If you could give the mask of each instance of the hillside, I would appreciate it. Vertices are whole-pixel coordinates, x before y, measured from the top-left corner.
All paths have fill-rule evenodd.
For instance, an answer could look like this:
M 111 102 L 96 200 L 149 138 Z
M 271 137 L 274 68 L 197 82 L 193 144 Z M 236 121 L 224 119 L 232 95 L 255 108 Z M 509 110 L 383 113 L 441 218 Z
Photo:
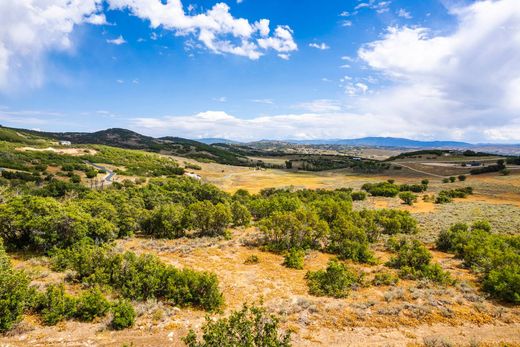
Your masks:
M 38 131 L 0 127 L 0 140 L 11 142 L 15 142 L 31 144 L 44 143 L 47 141 L 55 141 L 64 140 L 69 141 L 73 144 L 89 144 L 104 145 L 128 149 L 136 149 L 165 154 L 180 156 L 193 159 L 214 161 L 222 164 L 243 165 L 247 163 L 247 159 L 235 153 L 232 153 L 224 149 L 192 140 L 174 137 L 155 138 L 143 135 L 129 130 L 118 128 L 114 128 L 90 133 L 80 132 L 42 132 Z

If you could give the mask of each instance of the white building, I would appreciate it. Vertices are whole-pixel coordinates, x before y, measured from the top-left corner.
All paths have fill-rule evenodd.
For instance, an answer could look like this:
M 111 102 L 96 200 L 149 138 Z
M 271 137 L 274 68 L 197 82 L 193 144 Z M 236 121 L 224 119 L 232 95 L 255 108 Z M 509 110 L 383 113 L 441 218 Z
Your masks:
M 59 141 L 59 144 L 63 146 L 71 146 L 71 142 L 69 141 Z

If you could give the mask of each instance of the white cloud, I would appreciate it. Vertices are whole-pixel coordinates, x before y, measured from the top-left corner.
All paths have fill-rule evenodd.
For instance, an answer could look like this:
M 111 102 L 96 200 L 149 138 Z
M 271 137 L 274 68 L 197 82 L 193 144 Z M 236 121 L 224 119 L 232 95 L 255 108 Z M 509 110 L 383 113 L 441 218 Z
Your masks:
M 392 83 L 391 87 L 382 89 L 367 98 L 360 99 L 357 107 L 365 112 L 384 113 L 390 118 L 401 118 L 411 124 L 420 124 L 431 133 L 437 128 L 456 130 L 466 138 L 482 140 L 481 136 L 496 136 L 497 129 L 505 129 L 512 123 L 518 124 L 520 116 L 520 40 L 520 3 L 516 0 L 506 0 L 494 1 L 488 0 L 477 2 L 468 6 L 451 8 L 451 12 L 458 18 L 458 25 L 455 31 L 447 35 L 437 35 L 428 29 L 419 27 L 390 27 L 382 39 L 368 44 L 359 50 L 359 57 L 372 69 L 378 71 Z M 506 132 L 511 139 L 520 139 L 520 135 L 513 136 L 512 132 Z
M 268 18 L 251 23 L 247 19 L 234 17 L 230 14 L 228 5 L 224 3 L 218 3 L 206 12 L 192 15 L 185 13 L 181 0 L 173 0 L 163 3 L 159 0 L 108 0 L 112 9 L 128 9 L 135 16 L 149 21 L 152 28 L 162 27 L 167 30 L 171 30 L 180 36 L 194 35 L 206 48 L 215 53 L 224 53 L 244 56 L 254 60 L 260 58 L 266 50 L 271 49 L 283 54 L 297 50 L 297 46 L 293 38 L 291 29 L 287 26 L 276 26 L 273 36 L 269 36 L 270 31 Z
M 351 27 L 353 24 L 351 20 L 346 20 L 342 21 L 341 25 L 343 26 L 341 27 Z
M 294 106 L 294 108 L 302 109 L 311 112 L 318 113 L 333 112 L 340 111 L 341 107 L 340 103 L 336 100 L 324 99 L 319 99 L 308 102 L 301 103 Z
M 267 104 L 271 105 L 275 103 L 274 102 L 272 99 L 253 99 L 249 101 L 256 103 Z
M 359 10 L 365 8 L 374 10 L 379 14 L 381 14 L 389 11 L 389 6 L 391 3 L 391 1 L 384 1 L 370 0 L 367 2 L 363 2 L 359 4 L 355 7 L 355 10 Z
M 112 10 L 128 10 L 131 14 L 148 21 L 153 29 L 160 27 L 174 32 L 178 36 L 187 36 L 194 37 L 212 52 L 220 54 L 227 53 L 257 59 L 270 50 L 274 50 L 284 59 L 288 59 L 291 52 L 296 51 L 298 47 L 293 38 L 293 31 L 287 26 L 276 26 L 271 35 L 270 22 L 267 18 L 250 23 L 247 19 L 233 17 L 230 13 L 230 7 L 224 3 L 218 3 L 204 13 L 192 14 L 194 7 L 186 14 L 180 0 L 170 0 L 166 3 L 160 0 L 0 0 L 0 90 L 6 91 L 18 87 L 36 87 L 41 85 L 45 78 L 46 54 L 51 51 L 69 51 L 75 46 L 70 37 L 76 26 L 86 23 L 96 25 L 108 25 L 103 9 L 107 3 Z M 122 36 L 106 41 L 115 44 L 121 44 L 125 42 Z
M 327 50 L 331 48 L 325 43 L 311 43 L 310 42 L 309 47 L 315 48 L 321 50 Z
M 86 22 L 97 24 L 103 24 L 103 17 L 99 13 L 102 0 L 2 0 L 0 6 L 0 91 L 20 87 L 35 87 L 41 85 L 44 79 L 45 53 L 50 50 L 70 50 L 73 46 L 70 35 L 76 25 Z
M 410 12 L 402 8 L 398 10 L 397 15 L 400 17 L 407 19 L 412 19 L 412 16 Z
M 127 43 L 127 42 L 123 37 L 121 34 L 120 36 L 114 39 L 107 39 L 106 42 L 110 44 L 117 45 L 121 45 Z
M 346 113 L 332 112 L 321 114 L 312 113 L 296 114 L 287 114 L 271 116 L 263 116 L 250 119 L 242 119 L 221 111 L 209 111 L 189 116 L 172 116 L 157 118 L 149 118 L 145 117 L 133 119 L 133 127 L 141 131 L 158 136 L 163 135 L 176 135 L 193 138 L 202 137 L 221 137 L 247 141 L 259 139 L 285 139 L 289 138 L 302 139 L 333 138 L 347 138 L 367 136 L 373 134 L 403 136 L 411 136 L 411 133 L 406 131 L 406 124 L 399 121 L 387 123 L 384 117 L 367 114 L 361 115 Z M 370 129 L 367 130 L 366 124 L 371 124 Z
M 218 102 L 224 103 L 228 101 L 227 98 L 228 97 L 222 96 L 220 97 L 214 98 L 211 100 Z

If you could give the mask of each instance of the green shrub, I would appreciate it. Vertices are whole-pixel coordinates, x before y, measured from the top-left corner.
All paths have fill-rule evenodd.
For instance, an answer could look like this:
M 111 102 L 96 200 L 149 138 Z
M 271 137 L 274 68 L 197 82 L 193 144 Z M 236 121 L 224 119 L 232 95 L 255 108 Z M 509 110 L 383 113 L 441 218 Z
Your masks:
M 398 194 L 400 190 L 399 186 L 393 183 L 387 182 L 382 182 L 378 183 L 366 183 L 361 188 L 369 193 L 373 196 L 394 197 Z
M 449 180 L 452 184 L 453 183 L 455 182 L 457 178 L 453 176 L 451 176 L 450 178 L 449 176 Z
M 188 220 L 191 226 L 197 230 L 203 235 L 212 236 L 224 235 L 225 230 L 232 221 L 232 213 L 230 207 L 226 204 L 221 203 L 215 204 L 207 200 L 191 204 L 188 208 Z
M 29 300 L 30 300 L 31 292 L 28 286 L 30 281 L 28 277 L 23 272 L 15 270 L 12 267 L 9 258 L 5 252 L 1 237 L 0 240 L 0 333 L 10 330 L 21 318 L 24 310 Z
M 442 183 L 449 183 L 450 182 L 449 178 L 443 178 L 442 181 Z
M 134 253 L 130 252 L 119 254 L 108 248 L 98 247 L 86 244 L 80 244 L 76 247 L 66 250 L 56 251 L 53 257 L 53 268 L 61 270 L 68 268 L 74 270 L 76 274 L 76 279 L 88 284 L 108 285 L 118 291 L 123 297 L 134 300 L 144 300 L 152 298 L 164 299 L 175 305 L 184 306 L 189 305 L 211 311 L 219 309 L 223 303 L 223 298 L 218 286 L 218 280 L 215 274 L 207 272 L 200 272 L 188 269 L 180 270 L 172 266 L 164 264 L 155 256 L 148 254 L 138 256 Z
M 248 265 L 257 264 L 261 261 L 257 255 L 250 255 L 244 262 L 244 264 Z
M 411 206 L 412 205 L 417 201 L 417 195 L 414 194 L 408 191 L 403 192 L 399 193 L 399 197 L 403 202 L 403 203 Z
M 299 269 L 303 269 L 304 263 L 305 253 L 306 252 L 300 249 L 292 248 L 285 254 L 283 265 L 288 268 Z
M 511 170 L 509 169 L 503 169 L 500 171 L 501 175 L 506 176 L 507 176 L 511 174 Z
M 234 201 L 231 206 L 232 219 L 233 225 L 237 227 L 240 226 L 249 226 L 252 217 L 250 212 L 249 211 L 246 206 L 237 201 Z
M 361 201 L 366 200 L 367 194 L 365 192 L 361 191 L 355 191 L 351 193 L 352 200 L 355 201 Z
M 331 260 L 325 270 L 320 270 L 313 272 L 309 271 L 306 275 L 306 278 L 309 289 L 309 294 L 317 296 L 329 296 L 337 298 L 342 298 L 347 296 L 351 288 L 357 284 L 358 284 L 359 280 L 358 276 L 348 269 L 346 265 L 336 260 Z
M 397 276 L 392 273 L 388 272 L 379 272 L 377 273 L 376 273 L 373 280 L 372 279 L 372 284 L 376 286 L 383 286 L 396 285 L 399 280 L 398 276 Z
M 318 249 L 325 243 L 329 232 L 329 228 L 326 222 L 320 219 L 317 213 L 308 209 L 300 209 L 294 212 L 274 212 L 270 217 L 263 219 L 260 225 L 269 248 L 280 251 L 295 248 L 299 248 L 303 249 L 307 248 Z
M 441 232 L 437 240 L 438 249 L 451 252 L 464 261 L 464 265 L 474 270 L 480 275 L 483 289 L 494 297 L 509 302 L 520 303 L 520 237 L 492 234 L 490 224 L 485 221 L 477 221 L 470 227 L 461 223 L 453 225 L 449 230 Z
M 38 312 L 40 313 L 42 322 L 46 325 L 55 325 L 61 321 L 74 317 L 76 303 L 74 298 L 66 293 L 63 284 L 57 285 L 52 284 L 48 286 L 45 292 L 38 295 L 36 307 Z
M 136 314 L 134 308 L 130 302 L 126 300 L 120 300 L 112 306 L 111 310 L 113 315 L 112 320 L 110 324 L 113 330 L 122 330 L 129 327 L 133 326 L 135 322 Z
M 453 281 L 448 272 L 444 271 L 438 264 L 431 264 L 432 256 L 428 249 L 417 240 L 407 241 L 409 240 L 401 240 L 401 241 L 393 245 L 397 252 L 397 257 L 393 257 L 387 264 L 388 266 L 400 269 L 399 274 L 400 277 L 408 279 L 425 279 L 440 284 L 445 285 L 453 283 Z
M 467 177 L 464 175 L 459 175 L 458 178 L 458 180 L 462 182 L 466 180 Z
M 369 247 L 369 242 L 367 233 L 363 229 L 356 226 L 353 221 L 341 215 L 333 224 L 330 234 L 329 243 L 326 249 L 329 252 L 338 255 L 339 259 L 350 259 L 358 262 L 371 263 L 375 260 L 373 254 Z
M 187 225 L 185 218 L 185 210 L 183 206 L 179 204 L 165 204 L 155 208 L 150 214 L 148 218 L 143 221 L 143 232 L 156 238 L 165 238 L 172 239 L 179 238 L 184 236 Z
M 110 308 L 110 303 L 104 296 L 101 291 L 97 286 L 83 293 L 77 300 L 76 305 L 74 317 L 82 321 L 89 322 L 93 320 L 98 317 L 103 317 L 107 313 Z
M 244 305 L 240 311 L 235 311 L 227 318 L 222 318 L 217 320 L 213 320 L 208 317 L 202 328 L 202 337 L 200 341 L 193 329 L 183 338 L 183 342 L 189 347 L 233 346 L 256 347 L 290 347 L 290 333 L 286 333 L 280 330 L 278 319 L 272 315 L 268 314 L 265 309 L 253 306 L 251 307 Z

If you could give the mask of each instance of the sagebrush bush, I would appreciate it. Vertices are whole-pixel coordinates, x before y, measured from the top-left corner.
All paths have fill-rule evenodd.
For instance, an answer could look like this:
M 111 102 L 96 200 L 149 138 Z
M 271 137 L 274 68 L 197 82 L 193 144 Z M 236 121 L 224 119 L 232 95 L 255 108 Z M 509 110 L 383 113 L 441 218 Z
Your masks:
M 189 347 L 231 346 L 258 347 L 291 347 L 290 332 L 284 332 L 280 329 L 278 320 L 275 316 L 268 314 L 264 308 L 244 305 L 241 310 L 232 312 L 229 317 L 213 320 L 208 317 L 202 328 L 202 336 L 200 340 L 192 329 L 183 339 L 184 343 Z
M 348 269 L 346 265 L 339 261 L 334 259 L 329 262 L 327 268 L 324 270 L 320 270 L 313 272 L 309 271 L 306 275 L 306 278 L 309 289 L 309 294 L 317 296 L 329 296 L 337 298 L 347 297 L 352 287 L 359 283 L 359 277 L 355 273 Z
M 120 300 L 112 306 L 111 310 L 113 317 L 110 324 L 113 330 L 122 330 L 130 327 L 134 325 L 136 317 L 136 313 L 134 308 L 130 302 L 126 300 Z

